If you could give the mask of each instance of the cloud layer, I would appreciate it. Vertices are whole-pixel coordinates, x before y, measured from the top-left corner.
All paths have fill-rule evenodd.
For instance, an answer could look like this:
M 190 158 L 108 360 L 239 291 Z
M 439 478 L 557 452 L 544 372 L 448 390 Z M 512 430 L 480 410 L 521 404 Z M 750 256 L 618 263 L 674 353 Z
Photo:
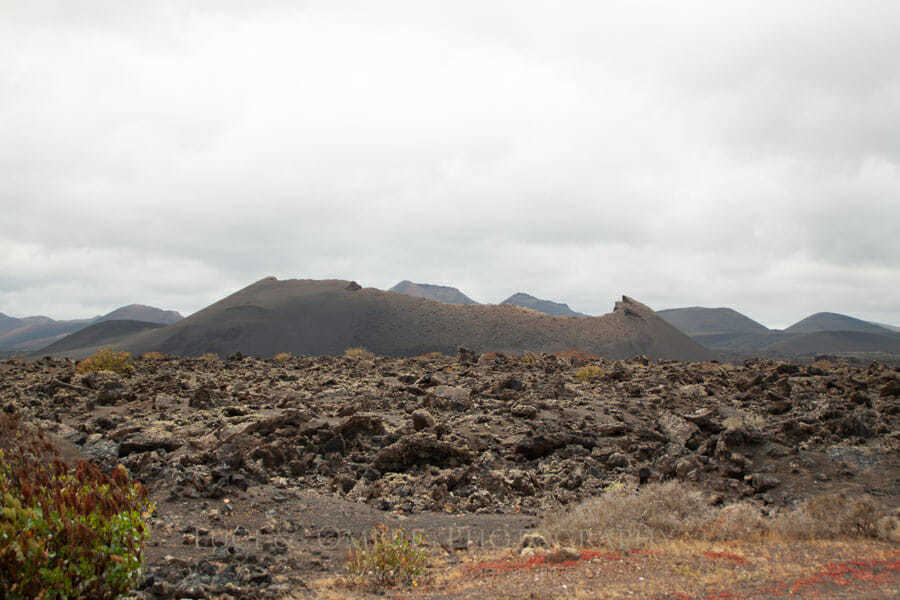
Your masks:
M 569 303 L 576 311 L 607 313 L 615 296 L 625 292 L 657 308 L 691 305 L 732 306 L 771 326 L 784 326 L 814 311 L 829 310 L 900 325 L 900 47 L 900 4 L 893 1 L 831 2 L 576 2 L 553 8 L 541 3 L 334 2 L 200 3 L 100 1 L 71 4 L 38 0 L 5 5 L 0 21 L 0 252 L 0 312 L 74 317 L 99 313 L 135 301 L 191 312 L 263 276 L 348 278 L 383 289 L 401 279 L 454 284 L 479 301 L 497 302 L 518 290 Z

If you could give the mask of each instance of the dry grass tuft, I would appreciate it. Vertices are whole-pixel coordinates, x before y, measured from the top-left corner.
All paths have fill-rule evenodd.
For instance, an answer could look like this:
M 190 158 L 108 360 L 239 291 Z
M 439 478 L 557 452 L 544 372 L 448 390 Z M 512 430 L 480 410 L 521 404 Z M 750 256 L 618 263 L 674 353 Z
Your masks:
M 710 509 L 709 502 L 704 494 L 678 482 L 651 483 L 634 492 L 615 488 L 600 496 L 583 502 L 566 512 L 550 517 L 543 522 L 542 529 L 555 542 L 563 545 L 590 546 L 599 546 L 617 549 L 626 549 L 645 546 L 655 541 L 683 537 L 696 532 Z
M 132 373 L 134 369 L 132 362 L 130 353 L 122 351 L 116 351 L 109 349 L 102 349 L 77 364 L 77 372 L 81 374 L 90 373 L 100 371 L 111 371 L 126 376 Z
M 602 368 L 596 365 L 586 365 L 577 370 L 575 375 L 580 381 L 585 382 L 591 381 L 598 378 L 603 377 L 606 373 Z
M 148 360 L 153 360 L 155 361 L 160 360 L 164 360 L 167 358 L 166 355 L 160 352 L 151 351 L 145 353 L 140 356 L 141 359 Z
M 598 355 L 586 352 L 582 350 L 572 349 L 573 350 L 564 351 L 555 353 L 556 358 L 567 363 L 573 367 L 579 367 L 601 359 Z
M 835 539 L 847 537 L 876 537 L 878 532 L 878 522 L 883 513 L 878 503 L 870 496 L 848 497 L 842 494 L 828 494 L 811 498 L 780 514 L 773 519 L 771 526 L 772 531 L 788 539 Z
M 356 347 L 354 348 L 348 348 L 344 353 L 344 357 L 349 359 L 358 360 L 370 359 L 374 358 L 374 354 L 364 348 L 360 347 Z
M 891 525 L 885 521 L 883 508 L 870 496 L 849 497 L 832 494 L 815 497 L 771 516 L 766 516 L 755 506 L 746 501 L 721 507 L 712 506 L 706 494 L 678 481 L 648 484 L 635 491 L 612 489 L 603 495 L 583 502 L 566 511 L 546 518 L 540 530 L 554 543 L 584 547 L 603 547 L 620 550 L 644 547 L 663 540 L 753 541 L 768 537 L 789 540 L 831 540 L 845 538 L 890 538 L 885 532 Z
M 428 565 L 428 557 L 422 538 L 417 535 L 411 535 L 401 528 L 391 529 L 384 526 L 377 526 L 372 532 L 368 541 L 354 544 L 349 553 L 346 568 L 352 583 L 362 584 L 378 588 L 406 585 L 417 586 Z
M 277 354 L 272 358 L 276 361 L 279 362 L 286 362 L 292 358 L 291 354 L 286 352 L 282 352 Z

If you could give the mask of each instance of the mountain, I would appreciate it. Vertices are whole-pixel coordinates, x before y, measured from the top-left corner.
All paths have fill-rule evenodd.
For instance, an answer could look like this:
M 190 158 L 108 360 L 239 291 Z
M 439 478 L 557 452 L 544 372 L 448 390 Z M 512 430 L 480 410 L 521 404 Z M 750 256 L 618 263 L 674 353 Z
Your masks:
M 0 335 L 2 335 L 17 328 L 22 326 L 21 324 L 21 320 L 16 318 L 10 317 L 0 312 Z
M 268 357 L 283 351 L 299 355 L 337 355 L 352 347 L 363 347 L 380 355 L 415 356 L 430 352 L 455 353 L 460 345 L 478 352 L 560 351 L 578 349 L 608 357 L 622 358 L 644 353 L 653 358 L 700 360 L 712 358 L 711 353 L 657 316 L 651 309 L 627 297 L 616 303 L 614 311 L 604 316 L 575 319 L 546 315 L 511 305 L 462 305 L 446 303 L 359 286 L 353 282 L 337 280 L 280 280 L 265 278 L 170 326 L 138 333 L 114 345 L 138 355 L 149 350 L 178 355 L 200 355 L 211 351 L 222 356 L 237 352 Z
M 113 320 L 125 320 L 136 321 L 166 325 L 172 324 L 183 319 L 182 315 L 176 311 L 166 310 L 139 304 L 132 304 L 117 309 L 97 319 L 98 322 Z
M 0 349 L 21 352 L 34 352 L 59 340 L 70 334 L 85 328 L 95 323 L 113 320 L 131 320 L 169 325 L 183 318 L 179 313 L 137 304 L 133 304 L 116 309 L 104 315 L 92 318 L 59 321 L 43 316 L 16 318 L 0 315 Z
M 782 331 L 770 330 L 757 322 L 731 309 L 691 307 L 658 311 L 658 315 L 671 324 L 692 337 L 697 342 L 728 359 L 742 359 L 753 356 L 782 357 L 812 357 L 818 354 L 852 355 L 877 354 L 900 354 L 900 335 L 890 329 L 847 316 L 833 313 L 820 313 L 813 315 Z
M 900 333 L 900 326 L 897 326 L 879 323 L 872 323 L 874 324 L 894 332 Z
M 561 316 L 573 316 L 582 317 L 588 315 L 574 311 L 566 304 L 537 298 L 528 294 L 519 292 L 504 300 L 501 304 L 509 304 L 531 309 L 545 314 Z
M 58 321 L 45 317 L 28 317 L 19 320 L 19 326 L 0 335 L 0 349 L 19 351 L 33 351 L 43 347 L 71 333 L 91 324 L 95 319 L 87 319 Z
M 768 333 L 769 329 L 761 324 L 730 308 L 687 307 L 683 308 L 661 310 L 656 313 L 671 324 L 686 334 L 693 336 L 704 334 L 741 333 L 760 334 Z
M 812 356 L 818 354 L 829 354 L 842 355 L 862 353 L 873 353 L 900 354 L 900 335 L 889 333 L 883 334 L 859 331 L 820 331 L 804 334 L 798 334 L 790 336 L 766 346 L 762 351 L 768 356 Z
M 105 346 L 112 345 L 132 335 L 146 331 L 166 327 L 163 324 L 121 319 L 111 319 L 105 321 L 101 321 L 79 330 L 37 351 L 37 354 L 46 355 L 54 355 L 79 350 L 87 354 L 91 353 Z
M 849 331 L 881 334 L 892 333 L 890 329 L 865 321 L 841 314 L 826 312 L 820 312 L 807 317 L 784 330 L 790 333 L 811 333 L 827 331 Z
M 410 296 L 429 299 L 451 304 L 470 305 L 479 304 L 454 287 L 420 283 L 414 283 L 405 279 L 392 287 L 389 291 Z

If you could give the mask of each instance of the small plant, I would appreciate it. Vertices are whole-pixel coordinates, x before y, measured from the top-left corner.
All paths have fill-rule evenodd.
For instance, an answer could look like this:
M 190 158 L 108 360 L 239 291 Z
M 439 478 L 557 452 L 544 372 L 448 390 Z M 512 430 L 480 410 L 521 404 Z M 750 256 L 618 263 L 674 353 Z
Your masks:
M 595 354 L 589 353 L 582 350 L 573 349 L 568 351 L 558 352 L 555 355 L 557 359 L 567 363 L 573 367 L 578 367 L 583 366 L 593 361 L 600 360 L 600 357 Z
M 292 358 L 291 354 L 286 352 L 282 352 L 275 355 L 273 358 L 276 362 L 286 362 Z
M 160 352 L 151 351 L 145 353 L 141 355 L 141 358 L 145 360 L 150 360 L 157 361 L 166 359 L 166 355 Z
M 213 353 L 206 353 L 199 357 L 200 360 L 209 363 L 215 363 L 221 360 L 217 354 Z
M 134 369 L 132 362 L 130 353 L 122 351 L 116 351 L 109 349 L 102 349 L 94 354 L 78 363 L 77 372 L 82 374 L 100 371 L 110 371 L 115 372 L 121 375 L 128 375 L 132 373 Z
M 523 365 L 528 367 L 532 367 L 537 366 L 541 364 L 541 357 L 536 353 L 532 351 L 525 351 L 521 357 L 520 360 Z
M 596 365 L 586 365 L 577 370 L 575 375 L 581 382 L 587 382 L 601 377 L 605 375 L 605 371 L 600 367 Z
M 344 357 L 347 358 L 357 360 L 370 359 L 374 357 L 373 353 L 361 347 L 356 347 L 352 348 L 348 348 L 344 353 Z
M 411 535 L 401 528 L 391 530 L 384 526 L 377 526 L 373 530 L 368 541 L 363 543 L 355 542 L 350 550 L 346 566 L 347 573 L 359 582 L 368 582 L 377 586 L 417 585 L 424 574 L 428 561 L 421 537 L 417 535 Z
M 24 427 L 16 416 L 3 415 L 0 419 L 4 435 L 4 450 L 0 450 L 0 598 L 7 600 L 45 599 L 50 600 L 81 599 L 113 600 L 128 592 L 139 581 L 143 559 L 143 548 L 148 536 L 145 520 L 153 510 L 145 489 L 132 481 L 122 465 L 108 477 L 90 463 L 82 462 L 73 468 L 54 458 L 52 448 L 39 432 Z

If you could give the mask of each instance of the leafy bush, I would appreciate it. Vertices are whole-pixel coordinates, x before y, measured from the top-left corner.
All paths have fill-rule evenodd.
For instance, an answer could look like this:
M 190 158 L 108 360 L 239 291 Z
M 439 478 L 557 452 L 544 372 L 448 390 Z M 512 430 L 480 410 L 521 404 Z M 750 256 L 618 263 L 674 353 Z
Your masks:
M 4 450 L 0 450 L 0 598 L 7 600 L 43 599 L 48 600 L 77 599 L 112 600 L 126 593 L 139 580 L 148 530 L 144 520 L 152 509 L 145 490 L 140 484 L 132 482 L 121 465 L 109 477 L 85 461 L 72 468 L 52 456 L 53 450 L 40 433 L 24 426 L 16 416 L 1 415 L 0 428 Z
M 605 375 L 605 371 L 600 367 L 596 365 L 585 365 L 576 371 L 576 377 L 583 382 L 587 382 Z
M 428 562 L 422 539 L 417 535 L 411 536 L 401 528 L 391 530 L 383 526 L 379 526 L 372 530 L 371 539 L 366 543 L 354 543 L 350 551 L 346 566 L 347 572 L 354 578 L 362 582 L 367 581 L 378 586 L 391 586 L 400 584 L 417 585 L 424 573 Z
M 109 349 L 102 349 L 91 356 L 78 363 L 77 372 L 82 374 L 105 370 L 115 372 L 121 375 L 128 375 L 133 372 L 134 368 L 132 362 L 130 353 L 122 351 L 116 351 Z

